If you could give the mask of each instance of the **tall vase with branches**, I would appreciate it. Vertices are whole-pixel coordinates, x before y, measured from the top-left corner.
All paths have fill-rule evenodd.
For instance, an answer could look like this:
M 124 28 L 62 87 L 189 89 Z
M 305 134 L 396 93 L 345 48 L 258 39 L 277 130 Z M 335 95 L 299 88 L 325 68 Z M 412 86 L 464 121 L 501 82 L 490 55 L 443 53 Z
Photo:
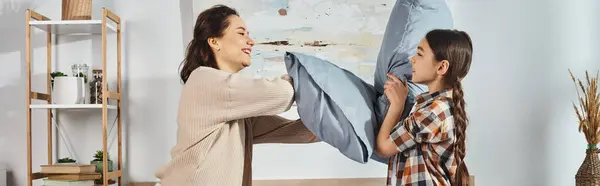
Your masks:
M 576 175 L 576 186 L 600 185 L 600 161 L 597 154 L 600 152 L 596 145 L 600 142 L 600 93 L 598 87 L 598 72 L 596 76 L 590 78 L 589 74 L 586 70 L 586 76 L 585 81 L 580 80 L 575 78 L 570 70 L 569 71 L 570 75 L 576 87 L 579 104 L 572 103 L 579 123 L 578 131 L 583 133 L 587 142 L 586 156 Z

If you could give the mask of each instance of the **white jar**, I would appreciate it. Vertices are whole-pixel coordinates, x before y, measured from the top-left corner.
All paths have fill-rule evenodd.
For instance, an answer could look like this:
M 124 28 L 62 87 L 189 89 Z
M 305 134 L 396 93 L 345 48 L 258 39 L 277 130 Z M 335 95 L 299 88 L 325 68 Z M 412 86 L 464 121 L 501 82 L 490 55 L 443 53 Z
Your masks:
M 54 104 L 81 104 L 85 103 L 85 95 L 87 91 L 85 81 L 84 83 L 84 78 L 80 77 L 55 77 L 52 95 L 53 100 Z

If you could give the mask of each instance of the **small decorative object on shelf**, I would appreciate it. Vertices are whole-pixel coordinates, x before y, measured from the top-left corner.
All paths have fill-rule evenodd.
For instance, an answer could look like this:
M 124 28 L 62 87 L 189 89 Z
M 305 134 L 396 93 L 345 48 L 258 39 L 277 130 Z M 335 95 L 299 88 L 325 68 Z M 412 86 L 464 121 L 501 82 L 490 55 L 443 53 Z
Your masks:
M 600 185 L 600 161 L 598 155 L 600 151 L 597 147 L 597 145 L 600 141 L 600 93 L 598 87 L 598 73 L 595 77 L 591 78 L 586 70 L 586 76 L 585 83 L 582 81 L 574 77 L 570 70 L 569 71 L 570 75 L 576 87 L 579 103 L 579 105 L 573 104 L 579 123 L 579 132 L 583 132 L 587 142 L 586 156 L 575 177 L 577 186 L 595 186 Z M 583 96 L 579 95 L 581 90 Z
M 66 176 L 67 175 L 72 174 L 70 175 L 76 174 L 95 174 L 99 176 L 101 175 L 95 172 L 95 166 L 93 165 L 87 165 L 81 164 L 83 165 L 73 164 L 53 164 L 51 165 L 42 165 L 40 166 L 41 170 L 40 173 L 45 174 L 61 174 Z M 48 175 L 52 177 L 56 175 Z
M 62 0 L 62 20 L 89 20 L 91 19 L 92 9 L 92 0 Z
M 103 78 L 102 74 L 102 70 L 98 69 L 94 69 L 92 73 L 92 77 L 94 78 L 90 83 L 89 85 L 90 89 L 90 103 L 93 104 L 102 104 L 102 78 Z
M 74 64 L 70 67 L 72 68 L 73 77 L 82 77 L 84 78 L 84 82 L 87 83 L 88 81 L 88 72 L 89 68 L 87 64 Z
M 86 96 L 85 95 L 86 88 L 85 87 L 84 78 L 80 77 L 56 77 L 55 80 L 52 91 L 52 95 L 53 97 L 52 102 L 55 104 L 84 104 Z
M 69 157 L 65 157 L 57 160 L 57 164 L 76 164 L 76 160 L 72 159 Z
M 96 166 L 96 172 L 98 173 L 102 173 L 103 169 L 103 151 L 101 150 L 97 150 L 93 157 L 95 158 L 89 163 Z M 110 156 L 108 152 L 107 153 L 107 160 L 108 164 L 107 169 L 108 167 L 108 172 L 112 172 L 113 170 L 113 162 L 110 158 Z M 95 184 L 103 184 L 102 179 L 98 179 L 94 181 L 97 183 Z M 109 180 L 109 185 L 111 181 L 112 180 Z
M 58 71 L 56 72 L 51 73 L 51 82 L 53 88 L 54 82 L 54 78 L 56 77 L 67 76 L 67 75 L 61 72 Z

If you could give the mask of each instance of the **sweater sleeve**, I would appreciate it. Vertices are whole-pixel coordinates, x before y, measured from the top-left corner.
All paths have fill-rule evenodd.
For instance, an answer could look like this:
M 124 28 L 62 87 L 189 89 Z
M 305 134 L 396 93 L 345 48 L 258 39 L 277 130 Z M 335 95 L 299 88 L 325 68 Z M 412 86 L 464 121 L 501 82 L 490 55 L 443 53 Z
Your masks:
M 282 78 L 276 78 L 270 79 L 264 78 L 256 79 L 235 73 L 229 75 L 227 78 L 227 83 L 228 101 L 226 102 L 227 106 L 227 120 L 234 120 L 252 117 L 279 114 L 288 110 L 289 110 L 292 104 L 294 95 L 294 90 L 291 82 Z
M 258 117 L 250 118 L 250 123 L 252 127 L 253 142 L 254 144 L 267 143 L 309 143 L 318 142 L 321 140 L 307 128 L 300 119 L 294 120 L 289 120 L 280 116 L 274 115 L 272 116 L 262 116 Z

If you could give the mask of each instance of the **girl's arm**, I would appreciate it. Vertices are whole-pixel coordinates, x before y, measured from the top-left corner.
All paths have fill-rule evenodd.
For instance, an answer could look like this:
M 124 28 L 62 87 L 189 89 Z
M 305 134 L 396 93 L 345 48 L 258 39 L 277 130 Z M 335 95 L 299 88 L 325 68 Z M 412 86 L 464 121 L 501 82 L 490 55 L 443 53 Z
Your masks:
M 389 108 L 386 115 L 378 134 L 377 139 L 377 143 L 376 152 L 379 156 L 384 157 L 389 157 L 394 155 L 399 152 L 396 150 L 396 146 L 393 141 L 389 140 L 390 135 L 394 126 L 399 125 L 399 121 L 404 109 L 404 105 L 400 104 L 394 105 L 393 103 Z
M 377 136 L 377 141 L 376 152 L 379 156 L 384 157 L 388 157 L 393 155 L 397 153 L 395 147 L 396 146 L 392 141 L 388 140 L 390 134 L 392 130 L 397 124 L 403 112 L 408 92 L 407 84 L 401 81 L 395 76 L 391 74 L 387 74 L 389 80 L 385 82 L 384 88 L 384 92 L 390 103 L 388 110 Z
M 381 147 L 378 145 L 380 156 L 385 157 L 389 157 L 412 148 L 417 144 L 422 143 L 437 143 L 448 140 L 452 138 L 453 125 L 448 125 L 452 119 L 449 105 L 446 100 L 435 100 L 429 106 L 419 109 L 400 122 L 393 128 L 391 134 L 385 139 L 378 137 L 378 142 L 382 143 Z

